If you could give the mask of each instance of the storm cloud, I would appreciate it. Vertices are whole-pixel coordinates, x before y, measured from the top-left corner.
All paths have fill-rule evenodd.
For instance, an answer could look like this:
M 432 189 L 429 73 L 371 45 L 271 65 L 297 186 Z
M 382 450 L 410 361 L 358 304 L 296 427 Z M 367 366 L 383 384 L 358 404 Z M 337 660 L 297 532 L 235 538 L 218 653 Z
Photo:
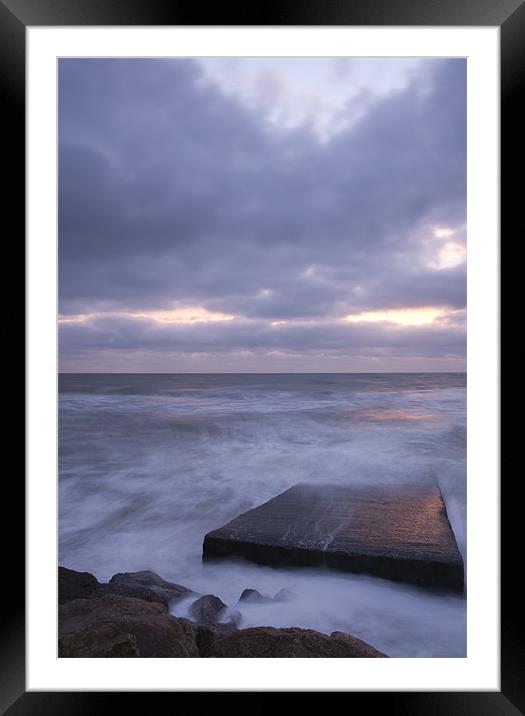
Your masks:
M 194 359 L 196 369 L 272 370 L 287 355 L 287 370 L 309 370 L 322 359 L 323 370 L 365 370 L 367 355 L 376 370 L 447 370 L 464 368 L 466 288 L 465 240 L 466 200 L 466 64 L 464 60 L 422 60 L 411 65 L 404 82 L 381 94 L 358 87 L 334 112 L 332 133 L 325 115 L 322 136 L 308 117 L 291 127 L 274 120 L 287 83 L 278 84 L 279 71 L 301 73 L 300 60 L 283 59 L 262 96 L 265 106 L 255 106 L 214 80 L 200 60 L 62 59 L 59 63 L 59 242 L 60 360 L 62 370 L 117 370 L 120 358 L 123 370 L 190 370 Z M 333 61 L 333 71 L 341 83 L 353 82 L 352 61 Z M 367 60 L 387 69 L 389 59 Z M 428 320 L 419 320 L 423 309 L 433 312 Z M 196 319 L 187 316 L 194 307 L 202 311 Z M 395 309 L 408 320 L 392 320 Z

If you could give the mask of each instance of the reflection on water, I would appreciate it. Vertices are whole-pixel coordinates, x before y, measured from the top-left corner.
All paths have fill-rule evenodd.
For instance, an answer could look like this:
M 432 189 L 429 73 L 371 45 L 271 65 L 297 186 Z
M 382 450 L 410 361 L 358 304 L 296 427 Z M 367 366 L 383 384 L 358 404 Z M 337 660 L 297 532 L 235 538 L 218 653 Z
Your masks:
M 433 413 L 417 413 L 399 409 L 381 409 L 362 409 L 354 412 L 352 417 L 357 420 L 362 420 L 374 422 L 414 422 L 435 420 L 438 416 Z

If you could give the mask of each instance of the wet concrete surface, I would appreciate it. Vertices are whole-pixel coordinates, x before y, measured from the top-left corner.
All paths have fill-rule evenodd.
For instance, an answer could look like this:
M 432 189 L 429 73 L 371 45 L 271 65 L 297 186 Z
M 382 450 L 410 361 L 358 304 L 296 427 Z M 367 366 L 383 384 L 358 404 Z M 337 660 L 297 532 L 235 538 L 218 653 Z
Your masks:
M 207 534 L 203 546 L 203 560 L 240 556 L 263 565 L 325 567 L 357 573 L 363 573 L 440 590 L 462 593 L 464 586 L 463 563 L 438 485 L 379 485 L 372 487 L 323 486 L 300 483 L 260 506 L 243 513 L 224 526 Z

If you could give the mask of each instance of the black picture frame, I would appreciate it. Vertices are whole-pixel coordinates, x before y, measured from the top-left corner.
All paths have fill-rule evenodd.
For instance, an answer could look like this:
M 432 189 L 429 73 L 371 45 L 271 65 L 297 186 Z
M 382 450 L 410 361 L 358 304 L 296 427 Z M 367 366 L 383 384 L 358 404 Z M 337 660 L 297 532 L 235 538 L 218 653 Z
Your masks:
M 16 217 L 17 241 L 23 247 L 25 230 L 25 41 L 27 26 L 136 25 L 233 25 L 499 26 L 501 43 L 501 197 L 502 235 L 520 224 L 518 217 L 523 201 L 519 177 L 522 171 L 519 148 L 524 116 L 519 110 L 520 79 L 525 76 L 525 1 L 521 0 L 360 0 L 274 0 L 267 3 L 239 5 L 211 4 L 205 7 L 187 1 L 171 0 L 0 0 L 0 89 L 4 137 L 14 155 L 7 174 L 9 179 L 3 214 Z M 520 598 L 515 569 L 516 545 L 520 544 L 519 522 L 510 518 L 511 506 L 516 503 L 519 481 L 511 479 L 502 485 L 501 618 L 501 692 L 345 692 L 351 709 L 365 697 L 367 708 L 385 709 L 389 713 L 493 716 L 525 713 L 524 650 L 520 626 L 520 609 L 514 601 Z M 142 693 L 25 692 L 25 486 L 21 471 L 12 470 L 9 477 L 12 493 L 9 499 L 10 527 L 4 519 L 4 578 L 2 620 L 0 636 L 0 712 L 15 716 L 22 714 L 92 714 L 114 708 L 116 699 L 131 695 L 135 706 L 146 705 Z M 252 694 L 240 692 L 238 703 L 252 712 L 259 713 L 274 701 L 272 692 L 267 692 L 254 699 Z M 214 694 L 215 704 L 225 702 L 221 694 Z M 279 694 L 280 703 L 287 704 L 286 694 Z M 183 695 L 167 694 L 173 701 Z

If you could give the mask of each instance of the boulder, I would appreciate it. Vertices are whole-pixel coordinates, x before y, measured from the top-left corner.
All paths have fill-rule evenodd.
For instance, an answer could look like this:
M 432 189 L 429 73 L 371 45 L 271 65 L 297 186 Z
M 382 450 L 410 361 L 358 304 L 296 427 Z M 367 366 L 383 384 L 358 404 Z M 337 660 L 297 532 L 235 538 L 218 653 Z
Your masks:
M 242 593 L 239 598 L 238 603 L 244 602 L 245 603 L 254 603 L 258 604 L 267 603 L 272 603 L 273 601 L 271 598 L 263 596 L 261 593 L 254 589 L 244 589 Z
M 387 656 L 367 643 L 350 634 L 339 631 L 335 631 L 331 633 L 330 637 L 334 639 L 338 639 L 345 643 L 349 648 L 354 650 L 356 657 L 383 657 Z
M 222 600 L 214 595 L 209 594 L 201 597 L 191 604 L 189 610 L 190 615 L 199 623 L 212 624 L 220 622 L 220 618 L 227 609 L 227 605 L 222 602 Z
M 436 484 L 378 485 L 367 487 L 300 483 L 265 503 L 240 515 L 222 527 L 206 534 L 203 545 L 203 560 L 240 556 L 260 564 L 296 566 L 325 567 L 357 573 L 365 573 L 392 580 L 463 593 L 464 583 L 463 564 L 439 488 Z
M 155 594 L 168 606 L 170 602 L 177 600 L 184 596 L 192 593 L 192 591 L 186 587 L 165 580 L 150 570 L 130 573 L 119 573 L 114 575 L 110 580 L 109 585 L 112 591 L 123 594 L 127 593 L 131 596 L 135 596 L 130 590 L 139 590 L 135 595 L 139 598 L 147 598 L 140 596 L 140 591 L 145 589 L 149 590 Z
M 277 592 L 273 598 L 262 595 L 258 590 L 252 589 L 245 589 L 242 593 L 237 603 L 266 604 L 272 604 L 282 602 L 288 602 L 296 598 L 298 596 L 293 592 L 286 589 L 282 589 Z
M 123 580 L 107 583 L 100 583 L 93 574 L 85 572 L 78 572 L 59 566 L 58 571 L 58 583 L 59 605 L 75 599 L 83 599 L 100 597 L 109 594 L 116 594 L 159 603 L 168 607 L 170 601 L 167 597 L 165 592 L 156 591 L 131 580 Z
M 113 594 L 130 597 L 143 600 L 145 601 L 158 603 L 168 608 L 171 600 L 167 598 L 165 594 L 156 592 L 149 588 L 143 586 L 130 584 L 114 584 L 110 583 L 101 585 L 106 588 L 108 594 Z
M 242 616 L 240 612 L 236 610 L 229 609 L 221 615 L 221 621 L 218 623 L 223 624 L 232 625 L 238 627 L 242 620 Z
M 142 657 L 199 657 L 199 651 L 192 629 L 185 620 L 180 620 L 170 615 L 162 604 L 111 594 L 93 599 L 75 599 L 59 606 L 59 657 L 115 657 L 119 656 Z
M 95 576 L 87 572 L 80 572 L 69 569 L 59 565 L 58 570 L 58 600 L 60 605 L 75 599 L 84 599 L 97 596 L 102 596 L 105 592 L 104 588 L 98 581 Z
M 102 624 L 95 628 L 89 627 L 74 634 L 63 638 L 59 638 L 59 658 L 137 658 L 142 657 L 137 646 L 136 637 L 131 633 L 124 633 L 112 624 Z
M 200 656 L 204 656 L 208 648 L 216 641 L 236 631 L 236 626 L 232 624 L 227 624 L 223 623 L 217 624 L 202 624 L 180 618 L 179 622 L 186 622 L 192 630 L 199 652 Z
M 381 652 L 353 637 L 348 640 L 338 637 L 328 636 L 310 629 L 290 628 L 257 627 L 235 631 L 229 635 L 212 643 L 205 652 L 204 656 L 210 658 L 326 658 L 371 658 L 386 657 Z

